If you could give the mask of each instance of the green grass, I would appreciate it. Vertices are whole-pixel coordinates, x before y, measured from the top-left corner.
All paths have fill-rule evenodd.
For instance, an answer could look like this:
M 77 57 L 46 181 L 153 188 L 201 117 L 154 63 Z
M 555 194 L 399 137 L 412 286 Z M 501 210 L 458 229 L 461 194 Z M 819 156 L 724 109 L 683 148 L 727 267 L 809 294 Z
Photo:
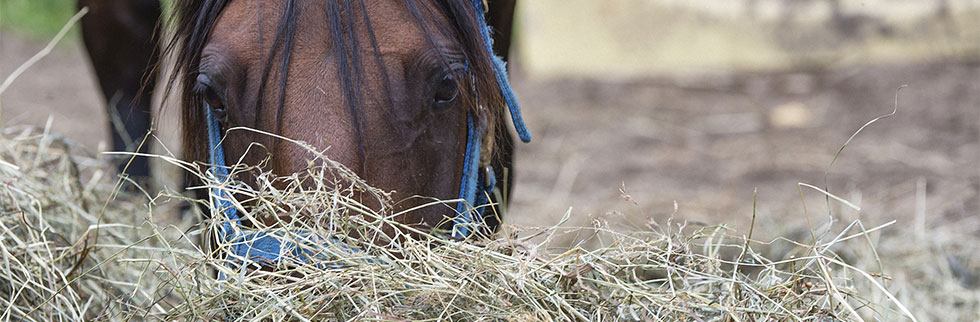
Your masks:
M 76 1 L 72 0 L 0 0 L 0 27 L 20 33 L 30 37 L 48 38 L 56 34 L 64 24 L 76 11 Z

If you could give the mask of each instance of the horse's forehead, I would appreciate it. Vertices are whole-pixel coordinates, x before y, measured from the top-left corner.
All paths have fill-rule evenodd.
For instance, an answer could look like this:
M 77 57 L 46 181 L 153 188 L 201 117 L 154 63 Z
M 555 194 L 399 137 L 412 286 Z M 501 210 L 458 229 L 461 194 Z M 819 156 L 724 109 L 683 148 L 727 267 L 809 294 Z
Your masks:
M 373 35 L 380 50 L 385 54 L 412 54 L 425 44 L 425 36 L 413 19 L 404 2 L 396 0 L 366 0 L 346 7 L 343 3 L 339 5 L 342 29 L 349 34 L 347 19 L 353 18 L 355 35 L 360 41 L 359 50 L 372 50 L 369 37 Z M 245 59 L 259 59 L 273 44 L 276 33 L 284 29 L 283 11 L 284 13 L 287 0 L 233 0 L 225 7 L 211 35 L 212 41 L 222 42 L 226 49 L 239 48 Z M 335 43 L 330 27 L 331 21 L 339 18 L 328 16 L 327 1 L 309 1 L 297 0 L 295 16 L 287 19 L 293 19 L 298 41 L 297 46 L 321 47 L 329 50 Z

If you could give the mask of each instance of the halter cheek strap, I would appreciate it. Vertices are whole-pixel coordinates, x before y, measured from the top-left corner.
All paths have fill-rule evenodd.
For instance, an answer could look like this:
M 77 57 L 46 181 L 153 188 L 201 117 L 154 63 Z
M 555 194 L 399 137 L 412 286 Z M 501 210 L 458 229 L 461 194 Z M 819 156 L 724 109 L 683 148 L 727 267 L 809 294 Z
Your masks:
M 210 107 L 205 102 L 204 107 L 207 113 L 210 171 L 211 179 L 214 184 L 210 189 L 211 201 L 223 218 L 219 232 L 220 240 L 229 243 L 235 260 L 244 263 L 256 262 L 279 263 L 285 258 L 302 262 L 321 262 L 326 259 L 328 255 L 315 251 L 317 245 L 339 245 L 336 239 L 320 237 L 307 232 L 291 232 L 287 235 L 244 230 L 236 207 L 228 190 L 220 187 L 229 180 L 229 176 L 222 144 L 221 127 L 219 121 L 213 114 Z M 491 203 L 490 197 L 496 185 L 495 169 L 491 166 L 480 167 L 481 147 L 486 128 L 471 115 L 467 115 L 467 140 L 458 198 L 465 201 L 457 205 L 452 237 L 458 239 L 466 239 L 482 224 L 484 213 Z M 493 53 L 490 29 L 485 20 L 482 0 L 471 0 L 483 40 L 483 44 L 492 60 L 496 80 L 510 112 L 514 126 L 522 142 L 530 142 L 531 135 L 523 120 L 519 105 L 509 83 L 505 63 Z M 349 252 L 358 252 L 353 247 L 341 246 Z
M 490 28 L 485 19 L 484 10 L 484 0 L 470 0 L 473 5 L 485 48 L 488 52 L 492 60 L 496 80 L 505 99 L 515 128 L 521 140 L 526 143 L 530 142 L 532 138 L 530 133 L 525 124 L 521 112 L 520 106 L 510 85 L 505 62 L 493 52 L 493 40 L 491 36 Z
M 466 201 L 457 205 L 457 216 L 454 220 L 453 238 L 462 239 L 470 236 L 475 228 L 482 224 L 484 213 L 491 203 L 490 196 L 496 185 L 495 169 L 491 166 L 480 168 L 480 157 L 482 140 L 486 129 L 474 122 L 472 115 L 468 115 L 467 120 L 468 129 L 466 150 L 464 155 L 463 174 L 460 185 L 459 199 Z M 491 35 L 490 28 L 485 21 L 483 0 L 471 0 L 474 10 L 485 49 L 491 58 L 495 77 L 510 112 L 513 124 L 522 142 L 531 142 L 531 134 L 524 123 L 519 104 L 510 85 L 505 64 L 502 59 L 493 52 L 493 41 Z

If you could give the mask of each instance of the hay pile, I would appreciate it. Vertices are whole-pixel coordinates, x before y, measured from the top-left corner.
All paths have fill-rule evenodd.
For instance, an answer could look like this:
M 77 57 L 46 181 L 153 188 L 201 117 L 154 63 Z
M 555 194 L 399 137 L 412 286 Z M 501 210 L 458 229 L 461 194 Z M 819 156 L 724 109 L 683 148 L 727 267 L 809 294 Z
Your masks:
M 70 142 L 46 132 L 27 128 L 6 128 L 0 135 L 0 299 L 4 307 L 0 320 L 200 320 L 204 319 L 343 320 L 624 320 L 711 321 L 900 319 L 911 314 L 881 285 L 887 278 L 860 270 L 842 261 L 831 248 L 837 244 L 868 239 L 877 229 L 846 231 L 815 246 L 801 245 L 795 258 L 767 259 L 749 246 L 762 247 L 722 227 L 685 228 L 676 224 L 649 227 L 645 232 L 623 233 L 612 231 L 599 219 L 588 229 L 569 230 L 555 227 L 521 230 L 508 225 L 498 239 L 463 243 L 419 232 L 413 239 L 379 233 L 386 227 L 395 226 L 392 213 L 366 208 L 356 199 L 375 198 L 387 204 L 385 193 L 368 187 L 335 164 L 310 150 L 317 163 L 306 172 L 283 178 L 261 173 L 257 187 L 234 184 L 222 186 L 253 206 L 241 209 L 256 219 L 282 214 L 305 219 L 259 229 L 283 233 L 307 231 L 344 240 L 317 250 L 331 255 L 326 263 L 281 265 L 276 271 L 235 268 L 221 260 L 226 245 L 215 245 L 210 253 L 197 246 L 201 235 L 216 228 L 215 221 L 192 225 L 175 220 L 159 207 L 182 199 L 167 191 L 156 196 L 120 191 L 97 159 L 72 153 Z M 554 245 L 555 235 L 582 234 L 578 240 L 601 239 L 602 246 L 592 249 Z M 157 155 L 195 174 L 202 175 L 204 167 Z M 354 231 L 364 240 L 343 237 Z M 234 171 L 260 171 L 242 167 Z M 216 279 L 215 270 L 227 279 Z

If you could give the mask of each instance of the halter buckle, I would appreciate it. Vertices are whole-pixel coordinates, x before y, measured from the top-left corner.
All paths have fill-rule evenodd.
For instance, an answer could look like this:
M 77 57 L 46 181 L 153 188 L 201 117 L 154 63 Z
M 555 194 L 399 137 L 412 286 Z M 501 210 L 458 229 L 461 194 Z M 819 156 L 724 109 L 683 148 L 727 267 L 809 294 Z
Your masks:
M 493 169 L 491 166 L 487 166 L 483 168 L 483 187 L 488 190 L 494 185 L 495 178 Z

